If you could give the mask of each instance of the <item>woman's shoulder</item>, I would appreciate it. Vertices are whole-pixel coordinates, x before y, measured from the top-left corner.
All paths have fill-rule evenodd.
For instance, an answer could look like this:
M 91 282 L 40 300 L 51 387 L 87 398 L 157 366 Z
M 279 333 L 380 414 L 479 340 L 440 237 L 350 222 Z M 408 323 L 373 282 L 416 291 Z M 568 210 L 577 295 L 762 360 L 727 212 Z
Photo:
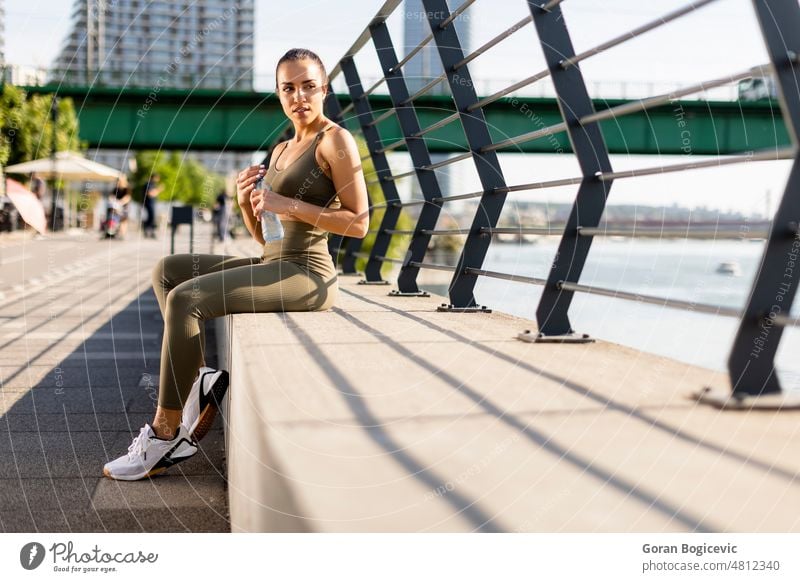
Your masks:
M 326 158 L 330 155 L 334 155 L 339 159 L 348 153 L 357 152 L 357 146 L 355 138 L 347 129 L 336 124 L 324 129 L 323 138 L 320 144 L 322 151 Z

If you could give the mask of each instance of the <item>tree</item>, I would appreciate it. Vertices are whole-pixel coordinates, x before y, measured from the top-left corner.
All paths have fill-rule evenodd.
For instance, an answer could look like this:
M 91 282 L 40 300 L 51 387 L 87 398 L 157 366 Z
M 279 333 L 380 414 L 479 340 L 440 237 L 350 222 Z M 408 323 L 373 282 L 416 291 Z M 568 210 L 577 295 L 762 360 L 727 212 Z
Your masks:
M 208 207 L 212 206 L 218 192 L 224 188 L 224 178 L 210 171 L 197 161 L 191 158 L 186 158 L 178 152 L 150 151 L 141 151 L 136 154 L 136 171 L 132 177 L 133 198 L 142 203 L 144 186 L 154 173 L 159 173 L 164 189 L 159 198 L 166 201 L 179 202 L 195 206 Z
M 50 110 L 54 95 L 28 95 L 21 89 L 12 85 L 4 84 L 0 96 L 0 165 L 11 165 L 48 156 L 53 152 L 53 136 Z M 70 98 L 61 98 L 58 102 L 58 116 L 56 126 L 56 139 L 57 151 L 78 151 L 86 149 L 79 139 L 78 131 L 79 125 L 73 102 Z
M 393 234 L 387 252 L 387 257 L 399 259 L 404 257 L 412 236 Z M 378 230 L 385 214 L 385 206 L 371 209 L 369 230 Z M 386 202 L 381 186 L 377 184 L 373 184 L 368 187 L 370 202 L 373 206 Z M 405 210 L 401 209 L 395 228 L 399 230 L 413 230 L 414 222 Z M 363 240 L 361 252 L 370 252 L 375 243 L 376 233 L 369 233 Z M 375 169 L 370 157 L 362 162 L 363 171 L 366 176 L 374 175 Z M 359 135 L 357 139 L 360 154 L 362 158 L 369 152 L 366 143 Z M 388 276 L 395 265 L 389 262 L 384 262 L 381 267 L 381 276 Z M 362 272 L 366 269 L 367 258 L 356 258 L 356 270 Z
M 3 88 L 2 94 L 0 94 L 0 165 L 7 165 L 14 145 L 18 139 L 18 135 L 21 131 L 23 114 L 22 109 L 24 101 L 24 92 L 13 86 L 5 84 Z

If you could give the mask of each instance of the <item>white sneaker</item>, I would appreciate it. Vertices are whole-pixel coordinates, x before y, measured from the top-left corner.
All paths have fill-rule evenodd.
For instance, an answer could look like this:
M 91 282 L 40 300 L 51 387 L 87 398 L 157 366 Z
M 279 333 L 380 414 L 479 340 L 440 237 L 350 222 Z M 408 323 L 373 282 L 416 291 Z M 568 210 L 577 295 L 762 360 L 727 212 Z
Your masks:
M 160 473 L 176 463 L 189 458 L 195 454 L 198 450 L 196 442 L 192 439 L 186 426 L 180 425 L 177 436 L 170 440 L 157 437 L 149 424 L 145 424 L 128 449 L 128 453 L 104 465 L 103 474 L 107 477 L 120 480 L 137 480 Z
M 215 416 L 229 385 L 229 374 L 223 370 L 218 370 L 208 367 L 201 367 L 198 376 L 191 389 L 184 407 L 182 417 L 182 424 L 188 427 L 189 432 L 196 441 L 201 440 L 211 428 Z

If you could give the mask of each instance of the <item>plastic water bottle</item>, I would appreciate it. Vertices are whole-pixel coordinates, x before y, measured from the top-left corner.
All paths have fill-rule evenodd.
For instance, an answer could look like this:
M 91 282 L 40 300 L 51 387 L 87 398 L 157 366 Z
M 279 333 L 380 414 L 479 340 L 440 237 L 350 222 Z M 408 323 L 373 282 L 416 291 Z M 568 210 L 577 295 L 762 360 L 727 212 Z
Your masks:
M 284 229 L 277 215 L 273 212 L 264 210 L 261 214 L 260 218 L 263 238 L 266 243 L 281 240 L 284 236 Z M 265 186 L 261 177 L 255 184 L 255 189 L 260 190 L 264 189 L 271 190 L 270 184 Z

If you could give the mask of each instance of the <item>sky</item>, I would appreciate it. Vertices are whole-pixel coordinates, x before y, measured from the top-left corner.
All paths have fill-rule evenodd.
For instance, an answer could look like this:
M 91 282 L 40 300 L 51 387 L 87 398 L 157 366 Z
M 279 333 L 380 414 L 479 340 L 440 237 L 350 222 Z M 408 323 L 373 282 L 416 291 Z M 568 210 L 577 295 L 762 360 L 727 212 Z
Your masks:
M 685 85 L 738 72 L 768 60 L 749 0 L 725 0 L 708 6 L 674 22 L 581 63 L 581 69 L 590 89 L 619 91 L 620 82 L 646 89 L 648 84 Z M 286 49 L 301 45 L 315 50 L 331 69 L 383 3 L 379 0 L 297 0 L 293 2 L 256 0 L 255 88 L 267 90 L 274 84 L 274 63 Z M 703 205 L 746 212 L 763 211 L 768 190 L 776 201 L 788 174 L 788 162 L 769 162 L 619 181 L 614 184 L 610 203 Z M 6 60 L 12 64 L 46 66 L 54 59 L 69 29 L 71 0 L 6 0 Z M 561 7 L 578 53 L 687 4 L 686 0 L 565 0 Z M 544 62 L 533 28 L 528 26 L 471 63 L 473 77 L 496 88 L 543 70 Z M 465 14 L 472 22 L 472 47 L 477 47 L 529 14 L 525 0 L 478 0 Z M 574 160 L 569 156 L 522 156 L 510 154 L 501 156 L 507 183 L 515 184 L 577 175 Z M 612 156 L 613 169 L 647 167 L 686 161 L 670 157 Z M 454 186 L 466 193 L 477 189 L 477 180 L 467 161 L 451 166 Z M 523 192 L 511 198 L 565 202 L 571 199 L 575 189 Z M 370 44 L 356 59 L 365 81 L 379 76 L 379 67 Z M 388 22 L 396 46 L 402 43 L 402 10 Z M 406 161 L 401 154 L 393 158 L 393 166 L 400 172 Z

